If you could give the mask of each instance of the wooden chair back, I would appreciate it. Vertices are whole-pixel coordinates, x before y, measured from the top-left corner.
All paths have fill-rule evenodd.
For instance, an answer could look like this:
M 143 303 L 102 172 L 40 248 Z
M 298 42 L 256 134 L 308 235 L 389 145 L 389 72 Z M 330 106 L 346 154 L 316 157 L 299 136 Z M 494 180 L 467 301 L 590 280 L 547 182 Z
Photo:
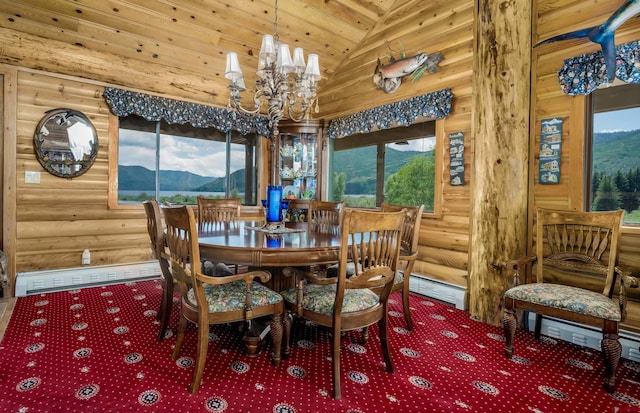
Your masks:
M 210 199 L 203 197 L 197 197 L 198 215 L 198 229 L 202 231 L 213 228 L 216 225 L 222 223 L 231 223 L 239 220 L 241 203 L 239 198 Z
M 396 212 L 405 210 L 405 219 L 403 225 L 401 239 L 401 247 L 403 251 L 408 252 L 417 251 L 417 249 L 419 238 L 419 233 L 422 215 L 424 209 L 424 205 L 414 206 L 410 206 L 394 205 L 386 203 L 382 203 L 381 207 L 381 211 L 386 212 Z
M 162 224 L 162 219 L 159 204 L 154 198 L 143 202 L 147 221 L 147 228 L 150 239 L 153 256 L 154 258 L 159 260 L 165 248 L 164 236 Z
M 160 341 L 164 339 L 173 306 L 174 279 L 170 270 L 169 255 L 167 249 L 165 236 L 163 228 L 161 210 L 158 203 L 154 198 L 143 202 L 144 207 L 147 220 L 147 226 L 154 258 L 158 260 L 161 271 L 162 296 L 159 311 L 158 309 L 157 318 L 160 322 L 160 328 L 158 332 L 157 340 Z
M 342 307 L 345 290 L 370 289 L 379 293 L 381 305 L 385 306 L 392 288 L 399 259 L 401 238 L 401 231 L 404 219 L 404 212 L 390 213 L 363 210 L 347 209 L 344 216 L 340 244 L 339 265 L 335 305 L 333 319 L 341 317 Z M 343 320 L 343 329 L 358 328 L 367 326 L 380 319 L 380 314 L 372 308 L 360 314 L 349 314 L 348 320 Z M 355 263 L 353 275 L 347 276 L 349 261 Z
M 345 209 L 345 202 L 334 202 L 326 201 L 312 200 L 309 202 L 308 217 L 308 227 L 310 231 L 323 233 L 338 234 L 340 230 L 340 226 Z
M 558 211 L 539 208 L 536 213 L 536 240 L 535 253 L 536 257 L 535 276 L 537 282 L 549 281 L 560 284 L 573 285 L 599 292 L 611 298 L 613 293 L 616 279 L 616 271 L 618 248 L 623 211 L 591 212 Z

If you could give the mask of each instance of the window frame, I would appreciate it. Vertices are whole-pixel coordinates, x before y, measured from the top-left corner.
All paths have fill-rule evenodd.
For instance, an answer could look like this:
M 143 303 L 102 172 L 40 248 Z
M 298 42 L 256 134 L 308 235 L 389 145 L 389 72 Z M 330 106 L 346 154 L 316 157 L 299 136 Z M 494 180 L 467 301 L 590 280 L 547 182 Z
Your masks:
M 364 134 L 359 134 L 331 140 L 330 158 L 333 154 L 336 142 L 340 143 L 341 150 L 352 149 L 367 146 L 376 146 L 377 155 L 375 160 L 376 168 L 376 205 L 380 205 L 384 199 L 384 168 L 379 167 L 384 164 L 385 144 L 431 136 L 435 136 L 434 160 L 435 164 L 434 183 L 434 200 L 433 211 L 423 211 L 423 217 L 441 218 L 442 214 L 443 184 L 443 152 L 445 133 L 443 119 L 427 119 L 422 122 L 418 122 L 406 127 L 398 127 L 381 130 L 377 130 Z M 330 166 L 327 177 L 328 182 L 332 182 L 330 178 L 333 173 L 332 159 L 327 159 Z M 327 192 L 331 193 L 330 186 Z
M 120 117 L 110 112 L 109 117 L 109 139 L 108 186 L 107 203 L 109 209 L 124 210 L 143 209 L 142 203 L 138 204 L 131 204 L 119 203 L 118 198 L 118 185 L 119 179 L 118 175 L 119 157 L 119 141 Z M 256 138 L 254 154 L 256 158 L 255 173 L 255 182 L 252 183 L 256 190 L 255 199 L 256 205 L 246 204 L 241 207 L 250 209 L 256 208 L 261 186 L 261 178 L 263 174 L 263 161 L 262 156 L 264 152 L 262 135 L 256 134 Z M 229 157 L 229 133 L 219 132 L 226 136 L 225 142 L 227 143 L 226 156 Z M 226 159 L 227 166 L 229 166 L 230 159 Z
M 585 125 L 584 166 L 584 195 L 583 204 L 584 211 L 591 211 L 592 185 L 592 172 L 594 125 L 594 114 L 609 111 L 621 110 L 640 107 L 640 94 L 626 93 L 623 94 L 615 93 L 618 88 L 629 86 L 631 88 L 640 89 L 640 84 L 626 83 L 616 79 L 612 86 L 597 89 L 586 96 L 585 105 Z M 622 226 L 640 233 L 640 223 L 635 223 L 623 222 Z M 598 92 L 604 95 L 595 103 L 594 94 Z

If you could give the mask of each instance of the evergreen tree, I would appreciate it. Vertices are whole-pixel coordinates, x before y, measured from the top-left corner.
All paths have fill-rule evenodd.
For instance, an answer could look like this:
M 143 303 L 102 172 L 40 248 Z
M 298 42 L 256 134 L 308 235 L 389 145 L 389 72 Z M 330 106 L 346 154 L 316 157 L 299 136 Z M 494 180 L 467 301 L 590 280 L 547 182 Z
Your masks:
M 602 173 L 595 171 L 592 176 L 591 183 L 591 197 L 590 201 L 592 206 L 594 205 L 596 195 L 598 187 L 602 178 Z
M 346 172 L 336 173 L 335 171 L 333 174 L 332 196 L 332 200 L 338 202 L 336 201 L 341 201 L 344 199 L 344 195 L 346 186 Z
M 619 209 L 621 204 L 621 194 L 614 181 L 610 176 L 603 176 L 600 182 L 593 205 L 592 210 L 597 211 L 610 211 Z

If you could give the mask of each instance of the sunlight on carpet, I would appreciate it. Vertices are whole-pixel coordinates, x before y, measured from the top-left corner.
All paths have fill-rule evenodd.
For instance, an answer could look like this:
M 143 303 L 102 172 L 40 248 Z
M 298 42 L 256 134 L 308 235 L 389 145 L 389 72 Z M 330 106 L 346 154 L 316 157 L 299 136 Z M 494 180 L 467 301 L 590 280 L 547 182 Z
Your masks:
M 308 322 L 294 325 L 291 357 L 276 368 L 271 365 L 269 340 L 258 358 L 247 358 L 242 347 L 241 335 L 234 326 L 212 326 L 206 368 L 200 392 L 192 395 L 188 392 L 195 355 L 195 329 L 189 326 L 179 359 L 171 360 L 177 317 L 176 307 L 164 342 L 154 340 L 159 327 L 156 317 L 161 291 L 159 281 L 145 281 L 22 297 L 18 299 L 3 340 L 0 344 L 1 385 L 0 404 L 3 412 L 27 413 L 42 412 L 264 412 L 287 413 L 328 412 L 524 412 L 547 413 L 572 412 L 640 412 L 640 364 L 624 359 L 619 363 L 617 391 L 610 396 L 602 388 L 603 364 L 598 351 L 549 338 L 536 342 L 531 333 L 519 331 L 516 337 L 514 359 L 508 360 L 503 356 L 504 340 L 501 329 L 472 320 L 467 313 L 419 295 L 412 295 L 411 303 L 415 332 L 407 332 L 402 310 L 401 295 L 395 292 L 389 314 L 391 344 L 396 374 L 385 373 L 376 327 L 370 328 L 371 338 L 367 345 L 360 344 L 360 332 L 347 332 L 342 341 L 342 400 L 336 401 L 331 398 L 331 348 L 328 330 Z

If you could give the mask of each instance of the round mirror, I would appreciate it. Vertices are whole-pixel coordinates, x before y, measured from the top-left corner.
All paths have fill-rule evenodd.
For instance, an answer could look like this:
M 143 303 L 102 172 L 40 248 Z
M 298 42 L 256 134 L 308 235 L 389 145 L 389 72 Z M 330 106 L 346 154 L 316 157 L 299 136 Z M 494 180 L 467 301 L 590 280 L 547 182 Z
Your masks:
M 83 174 L 89 169 L 95 160 L 98 152 L 98 140 L 96 130 L 90 121 L 83 113 L 70 109 L 54 109 L 47 112 L 37 126 L 34 137 L 34 146 L 37 159 L 46 171 L 56 176 L 67 178 L 72 178 Z

